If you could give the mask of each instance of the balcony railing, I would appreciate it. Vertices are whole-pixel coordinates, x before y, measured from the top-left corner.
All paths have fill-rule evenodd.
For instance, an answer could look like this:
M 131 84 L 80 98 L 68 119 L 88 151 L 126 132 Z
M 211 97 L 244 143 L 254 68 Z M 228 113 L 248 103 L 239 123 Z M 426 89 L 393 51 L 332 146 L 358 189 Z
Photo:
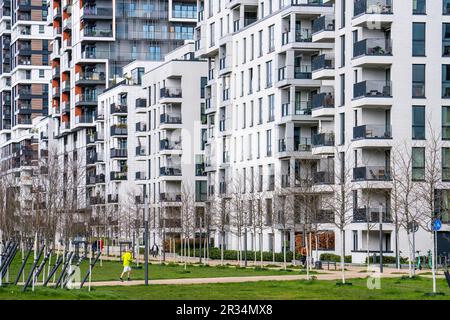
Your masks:
M 319 171 L 313 173 L 313 183 L 316 184 L 320 185 L 321 184 L 334 184 L 334 173 L 330 171 Z
M 362 56 L 388 56 L 392 55 L 392 39 L 376 38 L 371 38 L 369 39 L 365 39 L 354 43 L 353 56 L 354 58 Z
M 353 138 L 356 139 L 391 139 L 392 137 L 391 130 L 391 126 L 389 125 L 380 125 L 368 124 L 366 125 L 358 126 L 353 128 Z
M 164 139 L 160 140 L 160 150 L 182 150 L 182 143 L 181 138 L 180 136 L 179 140 L 174 140 Z
M 324 54 L 313 58 L 311 66 L 311 70 L 314 72 L 315 71 L 326 69 L 330 69 L 331 70 L 335 68 L 334 58 L 328 57 L 326 57 L 328 56 Z
M 358 16 L 362 14 L 393 14 L 392 0 L 355 0 L 354 5 L 354 17 Z
M 334 108 L 335 104 L 333 95 L 330 93 L 321 93 L 312 96 L 312 109 L 323 108 Z
M 160 117 L 160 123 L 163 124 L 181 124 L 182 122 L 181 113 L 177 114 L 176 113 L 173 113 L 169 114 L 161 114 Z
M 110 131 L 111 136 L 120 135 L 127 135 L 127 126 L 125 125 L 120 126 L 116 125 L 112 125 L 114 126 L 111 126 Z
M 294 78 L 297 79 L 312 79 L 311 65 L 302 65 L 300 66 L 296 66 L 294 69 Z
M 181 202 L 182 198 L 182 197 L 181 193 L 175 192 L 166 192 L 164 193 L 160 193 L 160 200 L 166 202 Z
M 110 149 L 110 157 L 113 158 L 126 158 L 127 156 L 127 149 L 117 149 L 114 148 Z
M 160 170 L 160 176 L 182 176 L 182 172 L 181 167 L 161 167 Z
M 355 208 L 353 214 L 353 222 L 360 223 L 364 222 L 365 223 L 376 223 L 380 222 L 380 208 Z M 385 223 L 390 223 L 393 221 L 389 208 L 382 207 L 381 214 L 382 222 Z
M 378 80 L 368 80 L 354 84 L 353 88 L 354 92 L 354 98 L 367 97 L 375 98 L 379 98 L 392 97 L 392 86 L 390 81 Z
M 391 179 L 390 176 L 390 169 L 385 166 L 369 166 L 365 167 L 358 167 L 353 169 L 353 179 L 356 181 L 388 181 Z
M 315 147 L 330 146 L 334 146 L 335 144 L 335 137 L 334 133 L 319 133 L 321 134 L 316 134 L 312 136 L 312 145 Z
M 127 180 L 127 172 L 110 172 L 110 180 L 115 181 L 122 181 Z
M 322 16 L 318 18 L 314 20 L 313 19 L 313 23 L 312 30 L 313 34 L 324 31 L 335 31 L 335 23 L 334 16 Z
M 163 98 L 181 98 L 182 96 L 182 89 L 180 88 L 174 87 L 168 88 L 170 87 L 160 88 L 160 97 Z
M 111 114 L 122 113 L 127 113 L 127 111 L 128 109 L 126 104 L 118 104 L 114 103 L 110 105 L 110 112 Z

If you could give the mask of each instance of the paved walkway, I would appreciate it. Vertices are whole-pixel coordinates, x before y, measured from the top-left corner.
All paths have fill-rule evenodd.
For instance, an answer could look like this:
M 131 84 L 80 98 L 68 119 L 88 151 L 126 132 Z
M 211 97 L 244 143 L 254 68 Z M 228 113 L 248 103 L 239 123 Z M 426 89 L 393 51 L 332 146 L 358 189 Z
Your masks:
M 224 283 L 239 283 L 246 282 L 269 281 L 282 281 L 305 280 L 307 279 L 306 273 L 301 275 L 291 275 L 255 276 L 233 277 L 200 278 L 168 279 L 149 280 L 149 285 L 172 285 L 201 284 Z M 92 282 L 91 287 L 104 286 L 126 286 L 143 285 L 145 284 L 144 280 L 134 280 L 130 281 L 106 281 Z M 338 270 L 334 272 L 322 272 L 324 273 L 309 275 L 316 277 L 317 280 L 341 280 L 341 274 Z M 358 272 L 364 269 L 360 269 L 358 270 L 352 270 L 346 271 L 346 279 L 348 280 L 358 278 L 366 278 L 368 274 L 367 272 Z M 400 274 L 396 269 L 385 270 L 382 276 L 384 278 L 389 278 L 400 277 L 408 274 L 407 270 L 403 270 Z M 424 277 L 432 277 L 426 275 Z M 437 277 L 441 278 L 444 276 L 439 276 Z

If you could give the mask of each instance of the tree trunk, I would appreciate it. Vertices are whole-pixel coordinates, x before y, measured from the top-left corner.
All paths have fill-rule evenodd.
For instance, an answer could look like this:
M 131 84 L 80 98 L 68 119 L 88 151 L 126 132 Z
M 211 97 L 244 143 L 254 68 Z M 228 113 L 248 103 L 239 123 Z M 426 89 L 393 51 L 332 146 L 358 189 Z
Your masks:
M 225 233 L 223 230 L 221 233 L 222 240 L 221 243 L 221 264 L 223 267 L 224 261 L 224 247 L 225 237 Z
M 287 267 L 286 263 L 287 265 L 286 250 L 286 233 L 287 232 L 283 231 L 283 251 L 284 265 L 284 269 L 285 271 Z
M 345 264 L 344 239 L 344 230 L 341 230 L 341 260 L 340 258 L 341 269 L 342 283 L 345 284 Z

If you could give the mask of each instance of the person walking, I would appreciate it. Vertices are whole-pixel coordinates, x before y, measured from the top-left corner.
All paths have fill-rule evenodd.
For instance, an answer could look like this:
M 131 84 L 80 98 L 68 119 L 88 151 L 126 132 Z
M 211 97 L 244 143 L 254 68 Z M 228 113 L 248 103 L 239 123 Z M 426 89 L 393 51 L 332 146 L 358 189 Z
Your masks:
M 123 283 L 123 277 L 126 272 L 128 275 L 128 281 L 130 281 L 131 271 L 132 255 L 132 251 L 133 250 L 129 249 L 122 255 L 123 267 L 123 271 L 120 277 L 120 279 Z

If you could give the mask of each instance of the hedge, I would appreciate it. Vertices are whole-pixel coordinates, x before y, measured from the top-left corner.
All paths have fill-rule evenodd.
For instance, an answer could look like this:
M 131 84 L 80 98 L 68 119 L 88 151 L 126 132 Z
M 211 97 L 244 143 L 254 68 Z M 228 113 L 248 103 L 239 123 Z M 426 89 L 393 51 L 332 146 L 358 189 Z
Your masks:
M 224 250 L 223 255 L 224 260 L 238 260 L 238 250 Z M 209 259 L 220 260 L 221 258 L 221 252 L 220 248 L 209 248 Z M 273 261 L 273 252 L 263 252 L 263 261 Z M 275 262 L 284 262 L 284 255 L 281 251 L 281 253 L 275 253 Z M 293 253 L 290 251 L 286 251 L 286 261 L 293 261 Z M 247 260 L 254 260 L 255 254 L 253 251 L 247 251 Z M 203 248 L 202 251 L 196 250 L 195 255 L 197 258 L 201 252 L 202 257 L 203 255 Z M 256 260 L 260 262 L 260 253 L 258 250 L 256 253 Z M 191 247 L 190 252 L 191 256 L 195 256 Z M 241 259 L 244 259 L 244 251 L 242 251 Z M 179 250 L 175 251 L 180 254 Z
M 341 256 L 339 255 L 328 253 L 324 253 L 320 255 L 320 260 L 323 261 L 340 262 L 341 260 Z M 347 263 L 351 263 L 352 261 L 352 257 L 350 256 L 345 256 L 344 258 L 344 262 Z
M 396 262 L 396 257 L 394 256 L 383 256 L 383 264 L 395 264 Z M 400 259 L 400 263 L 403 264 L 404 264 L 408 263 L 408 259 L 406 258 L 401 257 Z M 379 256 L 378 254 L 375 258 L 375 263 L 379 263 Z M 370 256 L 370 263 L 373 263 L 373 256 L 374 255 Z M 365 263 L 367 263 L 367 256 L 365 259 Z

